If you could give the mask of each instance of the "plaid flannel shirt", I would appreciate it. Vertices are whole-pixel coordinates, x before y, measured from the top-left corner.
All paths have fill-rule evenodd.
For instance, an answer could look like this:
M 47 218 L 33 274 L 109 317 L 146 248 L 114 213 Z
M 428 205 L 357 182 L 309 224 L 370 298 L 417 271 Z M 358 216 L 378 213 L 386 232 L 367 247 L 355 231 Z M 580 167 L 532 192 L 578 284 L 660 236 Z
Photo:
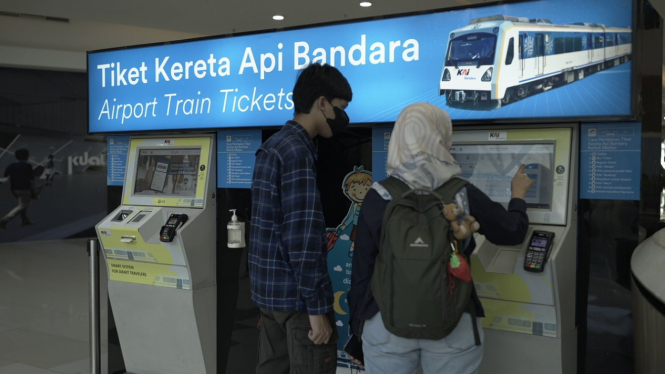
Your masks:
M 251 283 L 252 299 L 259 307 L 273 311 L 305 311 L 312 316 L 332 311 L 333 293 L 327 266 L 327 249 L 325 243 L 325 224 L 323 216 L 314 163 L 317 156 L 315 144 L 303 127 L 296 122 L 288 121 L 280 131 L 269 138 L 257 151 L 252 187 L 252 211 L 249 252 L 248 259 Z

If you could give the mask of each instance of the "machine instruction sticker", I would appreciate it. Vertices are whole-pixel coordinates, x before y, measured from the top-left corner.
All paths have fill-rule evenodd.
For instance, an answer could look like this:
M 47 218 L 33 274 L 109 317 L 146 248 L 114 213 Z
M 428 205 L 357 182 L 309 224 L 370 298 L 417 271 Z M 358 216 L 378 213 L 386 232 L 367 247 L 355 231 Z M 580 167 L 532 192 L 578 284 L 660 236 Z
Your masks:
M 261 130 L 253 130 L 249 131 L 220 131 L 217 138 L 218 146 L 218 159 L 217 163 L 218 167 L 217 182 L 218 188 L 251 188 L 252 177 L 254 170 L 255 154 L 262 143 L 262 134 Z
M 641 122 L 626 122 L 609 124 L 605 123 L 582 124 L 581 128 L 580 183 L 580 199 L 640 200 Z
M 132 261 L 112 260 L 107 260 L 108 266 L 108 272 L 110 280 L 131 283 L 157 286 L 162 287 L 182 289 L 191 289 L 191 285 L 189 273 L 186 267 L 157 264 L 140 263 Z
M 119 135 L 107 136 L 107 186 L 122 186 L 125 178 L 127 160 L 127 156 L 129 152 L 130 138 L 129 136 Z
M 487 299 L 482 298 L 482 303 L 485 310 L 486 317 L 482 319 L 482 325 L 484 329 L 490 329 L 506 331 L 531 335 L 549 337 L 555 338 L 559 337 L 555 306 L 548 305 L 528 304 L 503 300 Z

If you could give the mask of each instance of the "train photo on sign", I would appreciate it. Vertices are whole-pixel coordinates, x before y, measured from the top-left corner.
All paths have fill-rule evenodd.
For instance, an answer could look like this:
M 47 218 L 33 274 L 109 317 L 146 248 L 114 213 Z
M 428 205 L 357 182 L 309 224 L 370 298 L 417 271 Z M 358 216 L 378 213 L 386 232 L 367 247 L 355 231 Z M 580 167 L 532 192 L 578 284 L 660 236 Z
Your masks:
M 451 32 L 440 80 L 439 95 L 445 95 L 448 107 L 475 110 L 492 110 L 522 99 L 581 79 L 596 72 L 614 67 L 630 60 L 632 48 L 632 32 L 630 28 L 607 27 L 603 24 L 591 23 L 554 24 L 549 20 L 500 15 L 473 19 L 469 25 Z

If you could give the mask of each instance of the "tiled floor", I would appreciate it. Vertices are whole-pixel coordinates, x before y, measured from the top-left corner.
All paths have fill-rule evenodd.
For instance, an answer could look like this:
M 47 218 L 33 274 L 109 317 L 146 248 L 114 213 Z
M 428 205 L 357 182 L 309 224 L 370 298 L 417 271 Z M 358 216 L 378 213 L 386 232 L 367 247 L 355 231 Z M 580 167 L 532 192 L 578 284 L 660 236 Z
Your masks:
M 89 317 L 89 258 L 87 254 L 85 238 L 61 241 L 17 242 L 0 244 L 0 374 L 90 374 L 88 333 Z M 598 294 L 590 293 L 589 330 L 586 374 L 599 373 L 632 373 L 632 353 L 629 314 L 630 297 L 627 290 L 622 290 L 619 304 L 617 286 L 610 281 L 610 287 L 597 285 L 598 277 L 604 278 L 596 270 L 608 267 L 592 265 L 592 290 L 610 290 L 614 304 L 606 305 L 597 301 Z M 246 275 L 240 278 L 231 346 L 226 369 L 228 374 L 247 374 L 253 372 L 256 353 L 258 311 L 249 298 L 249 283 Z M 107 374 L 106 283 L 106 268 L 100 265 L 101 292 L 100 296 L 101 306 L 102 373 Z M 349 369 L 339 369 L 339 373 L 347 373 Z
M 0 244 L 0 374 L 90 374 L 89 353 L 89 258 L 86 251 L 86 239 L 60 241 L 18 242 Z M 100 268 L 102 327 L 106 318 L 105 267 Z M 105 365 L 106 330 L 102 328 L 102 373 L 106 374 Z

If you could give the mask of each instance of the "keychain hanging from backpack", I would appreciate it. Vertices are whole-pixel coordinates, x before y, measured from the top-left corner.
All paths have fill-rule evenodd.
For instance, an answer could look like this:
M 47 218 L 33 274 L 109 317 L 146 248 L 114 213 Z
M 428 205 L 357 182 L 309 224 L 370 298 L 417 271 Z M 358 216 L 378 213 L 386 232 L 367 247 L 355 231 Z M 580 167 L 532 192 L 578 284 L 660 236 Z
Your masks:
M 451 244 L 452 250 L 450 259 L 447 265 L 448 278 L 449 282 L 449 292 L 452 296 L 455 285 L 454 282 L 453 277 L 465 282 L 471 282 L 471 278 L 470 269 L 469 265 L 466 259 L 459 253 L 457 239 L 452 239 Z

